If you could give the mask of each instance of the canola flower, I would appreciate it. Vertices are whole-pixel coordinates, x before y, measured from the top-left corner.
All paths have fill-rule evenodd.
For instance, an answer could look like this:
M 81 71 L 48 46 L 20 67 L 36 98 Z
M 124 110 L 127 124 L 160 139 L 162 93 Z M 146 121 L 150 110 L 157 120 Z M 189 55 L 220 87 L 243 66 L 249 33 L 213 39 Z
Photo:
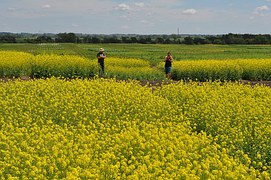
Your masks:
M 114 79 L 75 80 L 67 81 L 52 78 L 23 82 L 19 81 L 3 83 L 0 86 L 0 111 L 1 115 L 0 120 L 0 179 L 143 179 L 270 179 L 270 169 L 263 161 L 266 156 L 262 153 L 268 146 L 267 141 L 257 136 L 254 141 L 261 142 L 262 149 L 257 155 L 257 164 L 263 163 L 262 169 L 252 166 L 250 162 L 245 163 L 243 158 L 248 161 L 252 159 L 249 153 L 240 148 L 246 144 L 239 143 L 239 152 L 233 155 L 232 151 L 237 139 L 231 135 L 238 135 L 238 128 L 226 129 L 228 125 L 226 120 L 223 132 L 223 124 L 214 120 L 207 123 L 207 117 L 221 113 L 221 109 L 215 109 L 214 104 L 221 108 L 220 103 L 237 99 L 245 93 L 250 94 L 250 99 L 257 98 L 261 101 L 270 90 L 263 87 L 258 87 L 258 93 L 251 88 L 230 84 L 225 86 L 225 91 L 238 88 L 237 93 L 228 96 L 224 95 L 219 102 L 215 97 L 204 104 L 205 98 L 210 97 L 208 89 L 217 96 L 222 91 L 217 84 L 212 83 L 199 86 L 192 84 L 172 84 L 153 91 L 147 87 L 143 87 L 136 81 L 125 82 Z M 206 109 L 206 127 L 201 129 L 199 133 L 193 127 L 197 127 L 199 114 Z M 240 119 L 238 123 L 244 126 L 249 125 L 247 121 Z M 263 117 L 262 125 L 268 126 L 268 120 Z M 217 134 L 209 132 L 212 127 L 218 129 Z M 247 104 L 246 109 L 248 111 L 255 107 L 251 104 Z M 216 116 L 223 122 L 223 116 Z M 226 146 L 231 141 L 231 146 Z M 257 120 L 258 127 L 265 127 L 259 125 Z M 198 107 L 197 104 L 204 107 Z M 231 130 L 233 134 L 228 133 Z
M 71 78 L 88 77 L 93 77 L 97 74 L 98 68 L 95 62 L 82 57 L 70 55 L 64 55 L 44 54 L 35 56 L 29 53 L 18 52 L 6 51 L 0 51 L 0 77 L 14 77 L 16 78 L 22 76 L 30 76 L 34 78 L 46 78 L 54 76 L 57 77 Z
M 31 76 L 35 78 L 45 77 L 53 77 L 51 76 L 58 77 L 72 78 L 85 77 L 94 77 L 98 69 L 96 62 L 87 59 L 82 57 L 71 55 L 58 55 L 50 54 L 52 55 L 45 54 L 41 54 L 43 55 L 38 55 L 33 58 L 32 65 L 32 72 Z
M 164 88 L 156 93 L 170 100 L 178 109 L 190 123 L 191 127 L 197 132 L 204 132 L 213 137 L 216 143 L 228 150 L 230 155 L 237 157 L 245 164 L 256 169 L 261 172 L 266 172 L 270 173 L 271 167 L 270 159 L 271 145 L 270 147 L 271 141 L 270 139 L 271 133 L 270 129 L 271 115 L 270 103 L 271 89 L 265 86 L 257 85 L 253 87 L 239 83 L 228 83 L 214 82 L 198 83 L 192 82 L 186 83 L 180 82 L 180 83 L 163 87 Z
M 247 80 L 271 80 L 271 59 L 236 59 L 234 60 L 227 59 L 223 60 L 189 60 L 174 61 L 173 66 L 172 73 L 173 79 L 177 80 L 181 80 L 206 81 L 212 80 L 229 81 L 233 81 L 242 79 Z M 160 62 L 159 66 L 162 71 L 162 69 L 164 64 Z
M 26 53 L 4 51 L 0 51 L 0 77 L 19 77 L 24 75 L 29 76 L 33 78 L 48 78 L 52 77 L 75 78 L 84 78 L 93 77 L 98 74 L 98 67 L 97 60 L 90 60 L 83 57 L 71 55 L 42 54 L 36 56 Z M 106 59 L 106 74 L 103 76 L 109 78 L 126 79 L 149 80 L 162 80 L 165 78 L 163 72 L 157 68 L 151 67 L 149 62 L 144 60 L 130 58 L 124 59 L 111 57 Z
M 195 60 L 193 61 L 180 61 L 174 62 L 173 70 L 172 74 L 174 79 L 182 79 L 186 80 L 189 79 L 195 81 L 222 80 L 220 81 L 229 80 L 237 80 L 241 79 L 242 75 L 242 69 L 235 61 L 231 60 Z
M 242 59 L 238 60 L 238 62 L 242 67 L 243 71 L 242 75 L 242 79 L 251 80 L 271 80 L 271 59 L 257 59 L 249 61 L 243 60 L 245 59 Z
M 148 61 L 140 59 L 128 58 L 117 58 L 111 57 L 113 58 L 107 58 L 106 61 L 106 73 L 107 73 L 105 77 L 121 79 L 125 79 L 146 80 L 161 80 L 165 79 L 164 72 L 155 67 L 151 67 L 150 63 Z
M 30 63 L 33 57 L 31 54 L 22 52 L 4 51 L 0 51 L 0 77 L 19 77 L 25 75 L 29 75 L 31 72 L 31 68 Z
M 91 60 L 83 57 L 71 55 L 42 54 L 34 56 L 28 53 L 5 51 L 0 51 L 0 77 L 11 77 L 30 76 L 34 78 L 62 77 L 65 78 L 87 78 L 96 76 L 98 73 L 98 66 L 96 58 Z M 225 81 L 233 81 L 242 79 L 247 80 L 271 80 L 271 59 L 238 59 L 234 60 L 206 60 L 174 61 L 172 72 L 172 78 L 175 80 L 212 81 L 216 80 Z M 127 79 L 146 80 L 164 80 L 165 78 L 163 67 L 165 63 L 161 63 L 157 66 L 153 66 L 147 61 L 142 59 L 128 58 L 120 58 L 110 57 L 106 59 L 106 72 L 103 76 L 107 78 Z

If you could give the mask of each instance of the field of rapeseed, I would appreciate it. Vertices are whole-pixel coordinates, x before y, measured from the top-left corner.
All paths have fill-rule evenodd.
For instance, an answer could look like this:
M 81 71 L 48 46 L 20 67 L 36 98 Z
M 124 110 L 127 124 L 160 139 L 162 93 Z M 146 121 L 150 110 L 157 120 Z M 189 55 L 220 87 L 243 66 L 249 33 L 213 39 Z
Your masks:
M 242 79 L 257 80 L 270 80 L 271 59 L 202 60 L 194 61 L 174 61 L 173 68 L 173 78 L 178 79 L 202 81 L 210 81 L 203 83 L 188 81 L 182 81 L 153 88 L 148 84 L 144 87 L 132 79 L 141 80 L 164 80 L 163 63 L 156 66 L 142 59 L 128 58 L 117 58 L 111 57 L 106 59 L 106 72 L 103 76 L 108 79 L 94 78 L 98 71 L 97 60 L 89 59 L 72 55 L 61 55 L 45 54 L 35 55 L 20 52 L 0 51 L 0 77 L 10 77 L 32 76 L 33 80 L 23 82 L 18 80 L 4 82 L 0 82 L 0 179 L 154 179 L 270 179 L 271 169 L 271 130 L 271 113 L 270 104 L 271 88 L 259 85 L 253 86 L 227 82 L 225 81 Z M 119 79 L 131 79 L 128 81 L 119 81 Z M 92 77 L 91 81 L 83 77 Z M 60 79 L 70 78 L 66 81 Z
M 151 67 L 150 63 L 148 61 L 140 59 L 128 58 L 110 58 L 106 60 L 106 65 L 108 68 L 106 69 L 106 73 L 105 77 L 114 78 L 125 80 L 126 79 L 147 80 L 161 80 L 165 79 L 164 72 L 159 69 L 155 67 Z
M 86 77 L 94 77 L 98 69 L 96 62 L 88 60 L 88 59 L 77 56 L 69 55 L 50 55 L 46 54 L 33 56 L 33 55 L 28 53 L 7 51 L 0 51 L 0 77 L 5 77 L 10 78 L 14 77 L 17 78 L 23 76 L 29 76 L 35 78 L 46 78 L 54 76 L 57 77 L 71 78 Z
M 0 77 L 19 77 L 23 75 L 28 75 L 32 72 L 31 71 L 30 59 L 32 59 L 33 55 L 28 53 L 20 52 L 1 51 L 0 52 Z
M 197 132 L 204 132 L 214 137 L 217 143 L 228 150 L 231 155 L 237 157 L 245 164 L 252 166 L 258 170 L 270 170 L 271 166 L 271 142 L 269 137 L 271 136 L 270 125 L 271 120 L 270 105 L 271 101 L 269 97 L 271 96 L 271 91 L 270 87 L 260 86 L 258 85 L 253 87 L 235 83 L 226 83 L 222 85 L 218 82 L 209 82 L 200 84 L 196 83 L 190 83 L 186 84 L 182 83 L 166 86 L 160 91 L 158 93 L 172 102 L 177 109 L 185 116 L 191 124 L 191 127 Z
M 28 76 L 34 78 L 48 78 L 52 77 L 73 78 L 89 78 L 95 77 L 98 73 L 98 64 L 96 59 L 89 59 L 78 56 L 71 55 L 41 54 L 37 55 L 33 55 L 28 53 L 5 51 L 0 51 L 0 77 L 5 77 L 10 78 L 14 77 L 17 78 L 23 76 Z M 127 58 L 123 59 L 111 57 L 106 59 L 106 73 L 102 75 L 107 78 L 127 79 L 148 80 L 161 80 L 165 79 L 163 72 L 156 68 L 151 66 L 149 62 L 144 60 L 132 58 Z
M 242 79 L 245 80 L 271 80 L 271 59 L 237 59 L 233 60 L 229 59 L 223 60 L 200 60 L 178 61 L 174 61 L 172 75 L 174 80 L 182 80 L 205 81 L 214 80 L 227 81 L 233 81 Z M 163 63 L 158 66 L 162 69 Z
M 96 59 L 88 59 L 83 57 L 72 55 L 41 54 L 37 55 L 33 55 L 28 53 L 5 51 L 0 51 L 0 78 L 6 77 L 9 78 L 13 77 L 17 78 L 23 76 L 28 76 L 34 78 L 62 77 L 65 78 L 91 78 L 98 75 L 98 64 Z M 226 60 L 181 60 L 183 61 L 174 60 L 172 74 L 172 78 L 175 80 L 211 81 L 218 80 L 223 81 L 250 80 L 271 80 L 271 59 L 241 59 L 229 60 L 225 59 Z M 109 78 L 114 78 L 123 80 L 127 79 L 144 80 L 164 80 L 165 78 L 163 66 L 165 66 L 163 62 L 158 63 L 158 65 L 154 65 L 147 61 L 142 59 L 130 58 L 122 58 L 110 57 L 106 59 L 106 72 L 102 77 Z
M 24 179 L 28 178 L 49 179 L 170 179 L 270 179 L 270 101 L 271 89 L 259 86 L 254 87 L 238 84 L 227 83 L 222 86 L 218 83 L 204 83 L 200 85 L 196 83 L 180 83 L 163 86 L 153 91 L 150 87 L 143 87 L 135 81 L 126 82 L 113 79 L 105 79 L 83 80 L 78 79 L 67 81 L 52 78 L 29 81 L 12 81 L 0 84 L 0 175 L 1 179 Z

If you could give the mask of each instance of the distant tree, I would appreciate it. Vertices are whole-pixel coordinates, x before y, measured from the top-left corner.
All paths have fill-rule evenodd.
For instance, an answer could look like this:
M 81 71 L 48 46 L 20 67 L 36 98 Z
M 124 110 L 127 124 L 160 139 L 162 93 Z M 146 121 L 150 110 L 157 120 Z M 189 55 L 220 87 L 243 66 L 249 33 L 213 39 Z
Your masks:
M 250 39 L 254 39 L 255 37 L 255 35 L 249 34 L 244 34 L 243 37 L 245 40 Z
M 220 38 L 216 36 L 208 36 L 204 38 L 207 38 L 205 39 L 209 41 L 209 43 L 214 43 L 215 40 Z
M 77 42 L 77 38 L 75 34 L 73 33 L 61 33 L 57 34 L 57 37 L 55 41 L 61 43 L 75 43 Z
M 1 35 L 0 38 L 0 42 L 5 43 L 16 43 L 16 38 L 12 35 L 9 34 L 5 35 Z
M 105 43 L 120 43 L 121 41 L 117 38 L 119 37 L 113 36 L 108 36 L 110 37 L 105 37 L 103 41 Z
M 130 38 L 132 43 L 138 43 L 138 39 L 136 37 L 132 37 Z
M 168 37 L 169 38 L 165 38 L 164 44 L 171 44 L 172 42 L 170 38 Z
M 205 39 L 204 39 L 200 37 L 195 37 L 193 40 L 194 44 L 206 44 Z
M 143 44 L 147 44 L 147 41 L 145 37 L 140 37 L 138 41 L 139 43 Z
M 157 37 L 155 40 L 155 42 L 159 44 L 163 44 L 164 43 L 164 39 L 161 37 Z
M 261 35 L 257 35 L 254 40 L 254 43 L 257 44 L 266 44 L 270 43 L 270 41 L 268 37 L 269 36 Z
M 82 43 L 83 41 L 83 39 L 79 37 L 76 37 L 76 43 Z
M 89 35 L 84 37 L 83 38 L 82 42 L 85 43 L 89 43 L 89 42 L 91 38 Z
M 146 38 L 146 43 L 148 44 L 152 44 L 153 42 L 151 37 L 149 36 L 147 37 Z
M 214 44 L 225 44 L 225 42 L 221 39 L 218 38 L 214 40 L 213 43 Z
M 128 37 L 123 36 L 122 38 L 121 36 L 121 42 L 124 43 L 131 43 L 131 39 Z
M 43 34 L 19 33 L 20 34 L 5 32 L 0 32 L 0 43 L 44 43 L 48 42 L 71 43 L 137 43 L 148 44 L 152 43 L 163 44 L 182 44 L 180 43 L 189 44 L 271 44 L 271 34 L 235 34 L 231 33 L 222 35 L 211 35 L 202 36 L 204 35 L 196 36 L 198 35 L 183 37 L 185 36 L 173 34 L 169 35 L 164 34 L 160 35 L 107 35 L 75 34 L 75 33 Z
M 184 44 L 192 45 L 194 42 L 192 37 L 185 37 L 184 40 Z
M 91 39 L 91 43 L 101 43 L 101 39 L 97 37 L 92 37 Z
M 42 36 L 38 36 L 36 40 L 37 43 L 51 43 L 55 41 L 50 37 L 45 35 L 40 35 Z
M 246 44 L 246 42 L 244 38 L 240 36 L 238 37 L 236 37 L 233 39 L 233 43 L 236 44 Z
M 36 43 L 36 40 L 32 38 L 25 38 L 23 42 L 26 43 Z
M 230 33 L 226 35 L 224 35 L 221 37 L 223 41 L 227 44 L 245 44 L 246 42 L 244 38 L 241 34 L 236 34 Z

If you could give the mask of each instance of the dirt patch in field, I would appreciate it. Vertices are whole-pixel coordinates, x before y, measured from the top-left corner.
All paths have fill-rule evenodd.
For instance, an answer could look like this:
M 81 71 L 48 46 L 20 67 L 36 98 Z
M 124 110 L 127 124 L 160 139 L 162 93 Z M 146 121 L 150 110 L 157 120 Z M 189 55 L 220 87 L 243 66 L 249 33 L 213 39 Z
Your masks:
M 264 85 L 270 87 L 271 87 L 271 81 L 256 81 L 244 80 L 240 80 L 241 83 L 248 84 L 252 86 L 259 85 Z
M 170 80 L 162 81 L 151 81 L 143 80 L 145 81 L 140 81 L 141 85 L 146 86 L 152 87 L 151 86 L 155 87 L 169 84 L 176 83 L 179 81 Z M 240 80 L 239 82 L 244 84 L 253 86 L 258 85 L 262 85 L 266 86 L 271 87 L 271 81 L 256 81 L 244 80 Z M 200 85 L 200 82 L 199 83 Z
M 22 76 L 18 78 L 16 78 L 4 77 L 0 78 L 0 82 L 5 82 L 19 80 L 24 81 L 28 81 L 32 79 L 31 77 L 27 76 Z
M 142 86 L 155 87 L 162 87 L 160 86 L 170 84 L 174 83 L 176 83 L 179 81 L 169 80 L 163 80 L 165 81 L 157 80 L 141 80 L 140 83 Z M 271 81 L 257 81 L 243 80 L 238 81 L 244 84 L 253 86 L 258 85 L 262 85 L 266 86 L 271 87 Z M 22 76 L 18 78 L 7 78 L 9 77 L 0 78 L 0 82 L 5 82 L 17 80 L 25 81 L 34 80 L 34 79 L 29 76 Z

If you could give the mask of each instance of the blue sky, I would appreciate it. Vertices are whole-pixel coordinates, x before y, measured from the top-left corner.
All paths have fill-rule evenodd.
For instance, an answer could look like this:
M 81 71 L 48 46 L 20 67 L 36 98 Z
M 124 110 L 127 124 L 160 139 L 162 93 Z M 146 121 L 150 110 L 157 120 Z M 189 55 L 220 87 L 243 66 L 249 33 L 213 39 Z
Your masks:
M 52 33 L 69 32 L 95 34 L 175 34 L 179 31 L 180 34 L 219 34 L 234 33 L 271 34 L 271 0 L 173 0 L 103 0 L 0 0 L 0 32 L 7 32 Z

